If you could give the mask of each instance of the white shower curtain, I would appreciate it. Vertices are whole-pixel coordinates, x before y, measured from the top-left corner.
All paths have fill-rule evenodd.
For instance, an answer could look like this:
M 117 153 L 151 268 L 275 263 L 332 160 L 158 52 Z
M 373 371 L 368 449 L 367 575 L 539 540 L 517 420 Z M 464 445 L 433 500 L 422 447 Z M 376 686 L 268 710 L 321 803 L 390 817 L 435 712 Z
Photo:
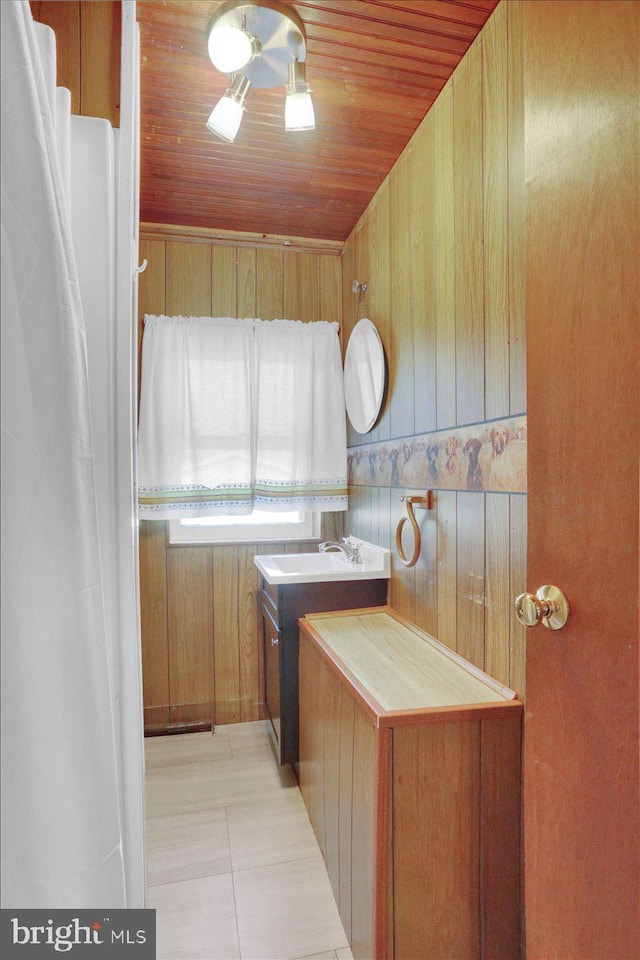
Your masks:
M 55 98 L 48 99 L 28 2 L 2 2 L 2 308 L 2 905 L 6 907 L 78 908 L 126 906 L 111 695 L 97 529 L 93 458 L 83 320 L 70 235 L 69 211 L 56 150 Z

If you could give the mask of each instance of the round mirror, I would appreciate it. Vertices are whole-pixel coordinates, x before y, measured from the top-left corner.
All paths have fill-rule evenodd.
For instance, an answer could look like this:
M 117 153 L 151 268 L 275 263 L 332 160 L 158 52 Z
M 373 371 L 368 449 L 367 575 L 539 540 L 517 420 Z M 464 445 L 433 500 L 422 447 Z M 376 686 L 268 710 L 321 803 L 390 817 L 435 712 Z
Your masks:
M 366 433 L 373 427 L 380 411 L 384 393 L 385 381 L 385 363 L 383 347 L 379 334 L 374 324 L 368 318 L 363 318 L 355 326 L 350 336 L 346 352 L 344 368 L 344 385 L 346 410 L 352 425 L 357 432 Z

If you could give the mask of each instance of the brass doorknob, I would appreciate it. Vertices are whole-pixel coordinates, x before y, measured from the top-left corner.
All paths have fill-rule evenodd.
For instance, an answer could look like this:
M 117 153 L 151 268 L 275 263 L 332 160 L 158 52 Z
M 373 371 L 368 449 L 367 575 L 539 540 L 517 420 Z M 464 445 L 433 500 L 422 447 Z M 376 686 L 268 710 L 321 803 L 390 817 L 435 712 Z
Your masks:
M 569 615 L 569 605 L 566 597 L 560 589 L 552 585 L 542 585 L 535 594 L 523 593 L 516 598 L 515 603 L 516 616 L 521 624 L 528 627 L 535 627 L 541 622 L 546 627 L 553 630 L 558 630 L 565 626 Z

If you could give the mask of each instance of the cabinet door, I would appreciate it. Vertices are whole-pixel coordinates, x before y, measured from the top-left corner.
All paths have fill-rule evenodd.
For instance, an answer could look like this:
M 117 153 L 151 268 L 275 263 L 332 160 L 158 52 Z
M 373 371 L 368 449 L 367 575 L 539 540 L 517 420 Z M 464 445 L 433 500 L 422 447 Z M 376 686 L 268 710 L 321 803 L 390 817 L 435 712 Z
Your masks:
M 394 865 L 393 880 L 395 957 L 404 960 L 416 958 L 480 958 L 479 916 L 490 905 L 480 900 L 480 721 L 470 720 L 395 727 L 393 734 L 393 825 Z M 519 955 L 517 949 L 499 955 L 505 959 Z
M 280 743 L 280 645 L 281 633 L 266 609 L 262 607 L 264 661 L 265 669 L 265 697 L 267 710 L 279 745 Z

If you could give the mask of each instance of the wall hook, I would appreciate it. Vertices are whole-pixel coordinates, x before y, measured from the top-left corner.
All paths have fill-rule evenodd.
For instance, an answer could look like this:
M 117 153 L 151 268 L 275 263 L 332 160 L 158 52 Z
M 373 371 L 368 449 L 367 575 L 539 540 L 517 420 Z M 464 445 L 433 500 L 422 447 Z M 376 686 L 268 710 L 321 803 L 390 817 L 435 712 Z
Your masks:
M 414 506 L 423 509 L 432 510 L 434 501 L 433 491 L 429 490 L 423 495 L 413 495 L 401 496 L 400 501 L 405 503 L 405 514 L 399 519 L 396 529 L 395 539 L 396 549 L 399 558 L 405 566 L 410 567 L 416 565 L 421 549 L 421 536 L 419 526 L 414 514 Z M 402 530 L 404 525 L 408 520 L 413 528 L 414 542 L 413 551 L 410 558 L 405 556 L 402 546 Z
M 367 282 L 360 283 L 357 279 L 354 279 L 352 287 L 353 293 L 357 295 L 366 293 L 367 287 Z
M 145 271 L 148 265 L 148 262 L 146 258 L 144 258 L 142 264 L 136 267 L 136 272 L 138 275 Z

